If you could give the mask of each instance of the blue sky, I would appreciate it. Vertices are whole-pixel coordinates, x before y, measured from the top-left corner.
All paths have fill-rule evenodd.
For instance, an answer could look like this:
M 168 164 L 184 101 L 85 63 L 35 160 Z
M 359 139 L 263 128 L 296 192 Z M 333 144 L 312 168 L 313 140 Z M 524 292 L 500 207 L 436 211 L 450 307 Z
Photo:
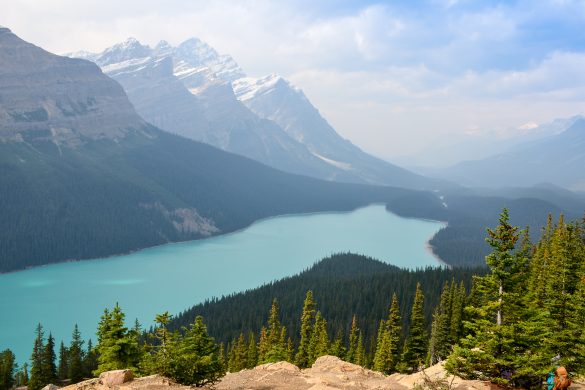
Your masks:
M 22 37 L 51 51 L 61 53 L 83 49 L 97 51 L 132 36 L 147 44 L 154 44 L 162 38 L 176 44 L 192 36 L 200 37 L 222 53 L 230 53 L 251 77 L 274 72 L 282 74 L 300 87 L 341 134 L 367 150 L 384 157 L 421 153 L 442 141 L 477 136 L 511 136 L 555 118 L 585 113 L 585 0 L 477 1 L 467 0 L 353 1 L 343 0 L 255 1 L 109 0 L 54 0 L 50 2 L 31 0 L 13 0 L 10 7 L 4 7 L 0 21 Z

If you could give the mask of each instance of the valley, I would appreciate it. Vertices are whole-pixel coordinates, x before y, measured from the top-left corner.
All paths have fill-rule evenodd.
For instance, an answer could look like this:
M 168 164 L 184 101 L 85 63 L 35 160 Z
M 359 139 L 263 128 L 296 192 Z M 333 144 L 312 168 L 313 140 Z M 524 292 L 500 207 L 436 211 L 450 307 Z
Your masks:
M 93 337 L 99 316 L 105 307 L 110 307 L 117 302 L 124 308 L 130 322 L 136 318 L 145 326 L 150 327 L 155 315 L 166 310 L 176 314 L 196 303 L 253 288 L 269 282 L 296 274 L 326 256 L 342 252 L 359 253 L 377 258 L 394 265 L 412 269 L 441 265 L 426 246 L 426 242 L 442 227 L 442 223 L 400 218 L 388 212 L 379 204 L 346 213 L 322 213 L 271 218 L 254 224 L 244 230 L 208 239 L 165 245 L 122 256 L 52 265 L 29 270 L 0 275 L 0 296 L 16 298 L 0 300 L 0 312 L 12 314 L 0 323 L 0 345 L 10 348 L 23 360 L 29 353 L 31 335 L 39 322 L 58 339 L 68 340 L 74 323 L 78 325 L 84 337 Z

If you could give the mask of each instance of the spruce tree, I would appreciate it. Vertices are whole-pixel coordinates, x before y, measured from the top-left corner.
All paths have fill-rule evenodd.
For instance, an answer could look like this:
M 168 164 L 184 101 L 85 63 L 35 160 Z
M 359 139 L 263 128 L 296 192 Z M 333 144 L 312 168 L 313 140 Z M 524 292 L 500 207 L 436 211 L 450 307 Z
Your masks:
M 314 328 L 312 332 L 310 345 L 309 352 L 309 365 L 312 365 L 318 357 L 328 354 L 329 344 L 329 340 L 327 328 L 327 323 L 325 319 L 321 315 L 320 311 L 317 311 Z
M 357 316 L 353 315 L 352 320 L 349 336 L 349 348 L 347 353 L 346 360 L 351 363 L 357 364 L 359 359 L 359 355 L 358 351 L 359 345 L 358 346 L 360 331 L 358 327 Z
M 145 361 L 143 364 L 148 372 L 161 374 L 162 375 L 170 375 L 170 367 L 175 345 L 176 338 L 176 334 L 168 330 L 168 326 L 173 316 L 167 311 L 164 312 L 155 316 L 156 327 L 153 336 L 156 341 L 155 345 L 151 350 L 149 354 L 145 355 Z
M 39 390 L 47 384 L 44 380 L 42 368 L 43 364 L 44 336 L 42 325 L 39 323 L 36 329 L 36 335 L 33 347 L 33 351 L 31 355 L 31 365 L 30 376 L 28 386 L 28 390 Z
M 14 375 L 15 369 L 15 358 L 14 353 L 9 349 L 0 352 L 0 390 L 7 390 L 12 388 L 15 383 L 15 379 Z
M 347 349 L 344 344 L 343 335 L 343 333 L 341 329 L 339 329 L 335 338 L 331 345 L 329 350 L 329 354 L 337 357 L 343 360 L 346 358 Z
M 94 347 L 91 339 L 89 339 L 87 343 L 87 347 L 84 354 L 83 365 L 83 373 L 84 377 L 91 377 L 94 370 L 96 370 L 98 366 L 98 358 L 96 349 Z
M 279 309 L 277 300 L 274 299 L 271 307 L 266 334 L 265 344 L 262 358 L 260 362 L 263 363 L 276 362 L 286 360 L 287 356 L 286 333 L 286 329 L 281 324 L 279 318 Z
M 376 341 L 376 347 L 373 364 L 373 369 L 380 372 L 387 373 L 388 365 L 390 358 L 390 354 L 389 333 L 387 327 L 386 321 L 380 320 L 378 331 L 378 335 Z
M 500 215 L 499 225 L 494 229 L 488 229 L 488 242 L 493 250 L 485 259 L 491 271 L 487 276 L 475 278 L 466 313 L 465 325 L 467 336 L 459 341 L 461 345 L 455 347 L 454 352 L 448 359 L 446 367 L 449 371 L 466 378 L 488 379 L 504 385 L 523 385 L 528 382 L 536 380 L 550 370 L 550 357 L 546 356 L 546 348 L 539 348 L 540 344 L 549 337 L 548 314 L 540 308 L 535 308 L 525 287 L 529 286 L 530 250 L 524 248 L 516 249 L 520 236 L 518 229 L 510 224 L 508 212 L 505 208 Z
M 193 385 L 197 387 L 215 383 L 224 373 L 219 354 L 219 347 L 208 333 L 202 317 L 198 316 L 190 328 L 186 329 L 185 334 L 182 339 L 178 341 L 177 353 L 171 365 L 171 377 L 180 383 L 188 385 Z
M 427 342 L 427 336 L 424 312 L 424 298 L 420 283 L 417 283 L 416 291 L 410 320 L 409 333 L 406 341 L 403 362 L 407 371 L 412 372 L 418 371 L 420 366 L 425 362 L 428 347 Z
M 298 350 L 295 359 L 296 365 L 302 368 L 308 367 L 310 363 L 310 347 L 312 332 L 313 330 L 316 312 L 316 305 L 313 299 L 313 293 L 310 289 L 306 294 L 301 317 L 300 340 Z
M 395 292 L 392 297 L 392 301 L 387 321 L 386 322 L 388 336 L 389 352 L 389 360 L 386 372 L 391 373 L 395 372 L 396 368 L 400 361 L 401 352 L 400 347 L 400 343 L 402 335 L 402 324 L 398 299 Z
M 360 331 L 357 343 L 356 354 L 356 359 L 355 364 L 365 367 L 367 367 L 368 363 L 366 354 L 366 350 L 364 344 L 364 338 L 363 333 L 364 332 Z
M 85 373 L 83 361 L 84 360 L 83 341 L 77 324 L 75 324 L 72 334 L 72 337 L 68 353 L 69 357 L 69 374 L 68 376 L 72 383 L 77 383 L 83 380 Z
M 262 326 L 260 333 L 258 345 L 258 362 L 260 363 L 265 361 L 269 348 L 269 344 L 268 340 L 267 331 L 265 326 Z
M 58 378 L 63 381 L 69 378 L 69 357 L 68 350 L 64 344 L 62 340 L 61 342 L 59 352 Z
M 133 332 L 129 332 L 124 323 L 125 314 L 117 303 L 112 312 L 105 311 L 98 328 L 98 342 L 97 349 L 99 354 L 98 363 L 98 367 L 94 374 L 98 375 L 105 371 L 129 368 L 135 370 L 142 358 L 140 349 L 135 336 Z
M 55 348 L 55 341 L 50 332 L 45 345 L 44 344 L 43 353 L 41 367 L 43 382 L 48 383 L 55 384 L 57 381 L 57 373 Z
M 247 358 L 246 359 L 247 364 L 246 367 L 250 369 L 255 367 L 257 365 L 258 361 L 258 352 L 254 334 L 253 332 L 250 332 L 248 338 Z
M 244 334 L 240 332 L 240 335 L 237 341 L 235 348 L 235 354 L 234 371 L 240 371 L 246 368 L 248 364 L 247 361 L 247 346 Z

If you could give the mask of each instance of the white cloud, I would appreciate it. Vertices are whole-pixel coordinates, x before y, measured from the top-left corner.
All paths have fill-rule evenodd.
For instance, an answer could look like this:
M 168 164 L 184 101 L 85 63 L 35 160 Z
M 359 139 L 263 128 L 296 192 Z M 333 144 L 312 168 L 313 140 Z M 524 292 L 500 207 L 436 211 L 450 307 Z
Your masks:
M 192 36 L 201 38 L 222 53 L 231 54 L 247 73 L 254 77 L 278 71 L 302 89 L 340 133 L 364 148 L 384 156 L 414 152 L 448 135 L 509 129 L 520 123 L 541 123 L 557 117 L 583 113 L 585 99 L 585 52 L 577 48 L 555 47 L 570 41 L 570 35 L 541 39 L 539 27 L 551 16 L 561 21 L 560 26 L 581 26 L 585 20 L 585 4 L 582 0 L 504 3 L 498 6 L 462 0 L 430 0 L 426 7 L 405 8 L 390 2 L 331 12 L 318 10 L 328 2 L 254 0 L 238 1 L 129 0 L 114 2 L 110 0 L 13 0 L 9 7 L 3 7 L 0 21 L 25 39 L 54 52 L 61 53 L 83 49 L 97 52 L 132 35 L 148 45 L 164 39 L 176 44 Z

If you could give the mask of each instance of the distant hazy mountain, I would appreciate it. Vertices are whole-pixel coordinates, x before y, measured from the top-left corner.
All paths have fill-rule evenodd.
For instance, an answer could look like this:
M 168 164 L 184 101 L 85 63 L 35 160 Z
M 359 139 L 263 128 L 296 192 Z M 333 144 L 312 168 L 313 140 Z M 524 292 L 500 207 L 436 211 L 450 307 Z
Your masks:
M 137 115 L 119 84 L 104 75 L 96 65 L 88 61 L 57 56 L 20 39 L 5 27 L 0 32 L 0 211 L 0 272 L 65 260 L 105 256 L 168 242 L 205 237 L 241 228 L 260 218 L 287 213 L 350 209 L 373 202 L 381 202 L 409 194 L 407 190 L 328 182 L 284 173 L 243 157 L 224 152 L 211 146 L 164 132 L 147 123 Z
M 302 93 L 280 77 L 272 76 L 259 80 L 245 79 L 242 71 L 231 57 L 219 54 L 200 40 L 194 38 L 174 47 L 163 41 L 153 48 L 141 44 L 133 38 L 97 54 L 84 52 L 71 54 L 71 56 L 88 59 L 100 65 L 104 72 L 121 83 L 139 114 L 151 123 L 165 130 L 216 146 L 224 150 L 234 152 L 286 171 L 330 180 L 391 185 L 415 188 L 433 188 L 435 182 L 368 155 L 340 136 L 319 114 Z
M 579 116 L 567 118 L 558 118 L 548 123 L 537 124 L 533 123 L 527 123 L 519 127 L 496 131 L 485 130 L 463 134 L 451 134 L 438 140 L 420 152 L 414 155 L 396 157 L 393 161 L 416 172 L 426 175 L 432 176 L 443 169 L 464 161 L 484 159 L 500 153 L 505 153 L 517 146 L 531 143 L 560 133 L 569 127 Z
M 530 186 L 541 183 L 549 183 L 573 190 L 585 190 L 585 134 L 585 117 L 575 117 L 566 121 L 567 127 L 559 133 L 533 141 L 519 144 L 503 152 L 481 160 L 467 161 L 457 164 L 440 172 L 439 176 L 467 185 L 489 187 L 507 187 Z

